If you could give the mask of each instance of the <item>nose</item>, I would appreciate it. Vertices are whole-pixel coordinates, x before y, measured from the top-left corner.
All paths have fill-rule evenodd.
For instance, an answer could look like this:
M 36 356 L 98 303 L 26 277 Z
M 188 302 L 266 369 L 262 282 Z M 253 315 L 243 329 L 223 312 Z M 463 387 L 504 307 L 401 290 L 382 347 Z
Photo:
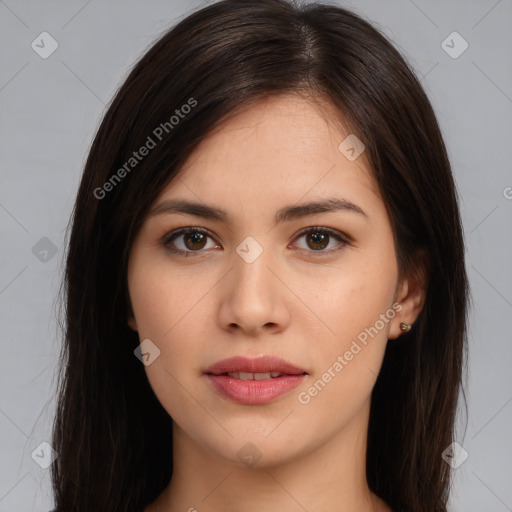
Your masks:
M 263 250 L 260 256 L 250 263 L 241 258 L 236 262 L 234 267 L 223 280 L 220 294 L 219 315 L 219 321 L 223 329 L 234 331 L 242 331 L 245 335 L 254 336 L 264 333 L 276 333 L 285 329 L 290 321 L 290 308 L 293 295 L 286 285 L 285 273 L 272 255 L 270 250 Z

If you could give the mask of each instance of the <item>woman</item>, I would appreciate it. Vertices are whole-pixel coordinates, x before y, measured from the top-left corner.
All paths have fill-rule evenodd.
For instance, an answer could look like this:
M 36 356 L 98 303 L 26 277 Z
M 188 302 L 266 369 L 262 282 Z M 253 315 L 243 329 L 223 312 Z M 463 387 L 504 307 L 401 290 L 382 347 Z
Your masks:
M 111 103 L 91 147 L 74 209 L 65 278 L 66 326 L 59 400 L 52 443 L 59 455 L 51 468 L 57 511 L 137 511 L 154 512 L 238 510 L 393 511 L 446 511 L 451 476 L 441 454 L 451 444 L 466 343 L 467 284 L 461 223 L 449 160 L 435 114 L 417 78 L 391 43 L 366 21 L 345 9 L 312 3 L 297 7 L 284 0 L 223 0 L 191 14 L 158 40 L 136 65 Z

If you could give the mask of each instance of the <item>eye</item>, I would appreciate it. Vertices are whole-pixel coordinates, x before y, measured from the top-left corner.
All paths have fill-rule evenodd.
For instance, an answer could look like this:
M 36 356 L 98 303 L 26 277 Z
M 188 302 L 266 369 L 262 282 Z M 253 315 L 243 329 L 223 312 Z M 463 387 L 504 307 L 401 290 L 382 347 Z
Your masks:
M 166 248 L 172 253 L 182 255 L 186 257 L 195 255 L 193 253 L 201 254 L 204 249 L 208 249 L 207 244 L 207 238 L 213 239 L 207 230 L 203 228 L 193 227 L 186 227 L 173 232 L 165 236 L 161 243 Z M 322 227 L 312 227 L 304 230 L 298 235 L 297 239 L 305 238 L 307 246 L 298 249 L 309 252 L 314 256 L 329 254 L 338 250 L 349 244 L 349 241 L 339 232 L 330 228 Z M 325 250 L 333 239 L 338 240 L 338 247 L 333 249 Z M 212 248 L 216 248 L 221 247 L 214 243 Z
M 307 247 L 301 249 L 305 250 L 311 253 L 321 253 L 319 254 L 312 254 L 315 256 L 334 252 L 349 244 L 349 242 L 341 233 L 330 228 L 322 227 L 312 227 L 304 230 L 298 235 L 298 239 L 305 238 Z M 333 249 L 325 250 L 333 239 L 337 240 L 339 247 Z
M 203 252 L 200 250 L 207 248 L 206 245 L 207 238 L 213 238 L 209 235 L 208 231 L 202 228 L 187 227 L 178 230 L 164 237 L 162 244 L 173 253 L 177 253 L 187 257 L 193 254 Z M 179 239 L 182 238 L 177 245 L 174 241 Z M 213 247 L 219 247 L 217 244 Z

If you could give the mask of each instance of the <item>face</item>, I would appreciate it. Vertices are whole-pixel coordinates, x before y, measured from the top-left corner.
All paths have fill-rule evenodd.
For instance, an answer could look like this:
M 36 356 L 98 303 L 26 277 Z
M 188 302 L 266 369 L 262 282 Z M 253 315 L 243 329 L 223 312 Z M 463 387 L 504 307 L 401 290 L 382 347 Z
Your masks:
M 258 102 L 225 123 L 201 143 L 169 186 L 161 192 L 138 234 L 131 251 L 128 269 L 128 283 L 133 312 L 128 323 L 150 347 L 146 373 L 153 390 L 179 430 L 208 452 L 240 465 L 245 451 L 263 454 L 260 465 L 279 463 L 306 454 L 367 421 L 370 395 L 380 368 L 388 339 L 399 336 L 399 322 L 406 321 L 404 304 L 397 304 L 407 290 L 398 283 L 398 271 L 392 229 L 381 195 L 367 165 L 364 152 L 353 161 L 338 146 L 350 134 L 333 124 L 317 104 L 295 96 L 283 96 Z M 239 356 L 250 360 L 215 369 L 243 373 L 213 376 L 208 373 L 216 362 Z M 197 203 L 215 211 L 172 207 L 172 200 Z M 303 205 L 328 201 L 337 208 L 297 208 Z

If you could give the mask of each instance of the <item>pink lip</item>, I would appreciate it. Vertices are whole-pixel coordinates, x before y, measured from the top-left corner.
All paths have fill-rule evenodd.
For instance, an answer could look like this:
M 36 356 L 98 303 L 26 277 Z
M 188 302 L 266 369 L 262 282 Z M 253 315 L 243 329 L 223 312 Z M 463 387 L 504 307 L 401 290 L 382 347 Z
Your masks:
M 225 373 L 241 371 L 255 373 L 262 373 L 276 371 L 284 374 L 293 375 L 299 375 L 303 373 L 308 373 L 303 369 L 301 369 L 287 362 L 282 359 L 271 356 L 264 356 L 255 359 L 251 359 L 240 356 L 230 358 L 219 361 L 207 369 L 204 373 L 218 375 Z
M 220 361 L 208 368 L 205 373 L 216 390 L 225 397 L 238 403 L 251 405 L 266 404 L 296 388 L 307 376 L 307 372 L 281 359 L 269 356 L 265 356 L 257 359 L 250 359 L 242 357 L 234 357 Z M 254 373 L 281 372 L 283 376 L 259 380 L 243 380 L 223 374 L 240 371 Z

